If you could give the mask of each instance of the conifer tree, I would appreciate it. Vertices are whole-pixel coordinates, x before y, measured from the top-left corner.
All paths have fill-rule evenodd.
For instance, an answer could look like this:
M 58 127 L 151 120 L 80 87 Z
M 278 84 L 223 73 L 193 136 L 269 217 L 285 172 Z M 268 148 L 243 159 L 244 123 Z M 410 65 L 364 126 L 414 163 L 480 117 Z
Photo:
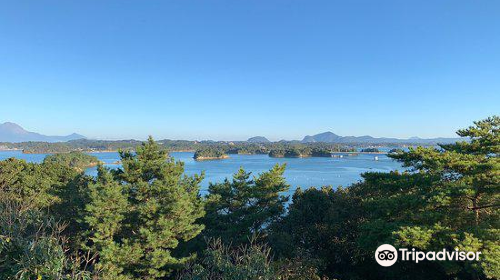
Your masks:
M 101 169 L 96 183 L 92 188 L 91 201 L 87 207 L 87 221 L 91 227 L 90 234 L 93 248 L 100 254 L 99 266 L 103 279 L 156 279 L 169 275 L 173 269 L 183 264 L 189 257 L 177 257 L 173 252 L 180 242 L 187 241 L 198 235 L 204 227 L 196 222 L 204 215 L 203 203 L 199 195 L 199 184 L 202 178 L 198 176 L 190 177 L 183 175 L 183 164 L 172 159 L 150 137 L 147 142 L 138 147 L 135 152 L 120 152 L 123 168 L 113 172 L 113 178 L 108 171 Z
M 250 178 L 251 173 L 241 168 L 233 177 L 232 181 L 226 180 L 222 183 L 214 184 L 210 184 L 209 189 L 209 194 L 207 200 L 207 214 L 204 220 L 206 225 L 205 236 L 214 237 L 221 237 L 224 242 L 232 242 L 235 244 L 247 242 L 252 235 L 264 233 L 264 228 L 277 219 L 284 213 L 286 200 L 288 202 L 288 197 L 281 194 L 290 188 L 283 176 L 285 169 L 285 165 L 275 165 L 272 169 L 259 175 L 258 177 Z
M 400 161 L 411 170 L 406 174 L 364 174 L 365 183 L 355 187 L 355 191 L 364 198 L 365 204 L 373 219 L 366 226 L 366 240 L 365 244 L 375 244 L 374 240 L 382 241 L 381 237 L 392 235 L 396 242 L 404 246 L 417 248 L 428 251 L 437 251 L 442 249 L 481 252 L 482 256 L 479 262 L 437 262 L 446 274 L 457 275 L 458 270 L 463 277 L 480 278 L 500 278 L 500 199 L 500 159 L 498 154 L 500 150 L 500 117 L 495 116 L 474 123 L 475 125 L 457 132 L 458 135 L 469 139 L 451 144 L 442 145 L 438 148 L 412 148 L 407 152 L 398 152 L 389 156 Z

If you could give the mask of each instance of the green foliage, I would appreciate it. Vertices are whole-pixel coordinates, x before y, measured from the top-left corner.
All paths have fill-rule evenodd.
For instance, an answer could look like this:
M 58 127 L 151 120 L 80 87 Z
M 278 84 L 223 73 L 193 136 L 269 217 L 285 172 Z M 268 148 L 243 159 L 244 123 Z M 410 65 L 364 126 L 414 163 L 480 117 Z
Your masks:
M 246 244 L 235 247 L 224 243 L 220 238 L 210 240 L 206 249 L 200 257 L 195 262 L 191 262 L 177 275 L 176 279 L 181 280 L 241 280 L 252 279 L 259 280 L 263 279 L 300 280 L 325 280 L 328 278 L 320 278 L 317 274 L 317 270 L 313 267 L 296 260 L 281 262 L 274 262 L 271 257 L 272 251 L 267 245 L 259 244 L 253 238 Z
M 401 153 L 405 151 L 404 150 L 399 148 L 393 148 L 395 149 L 391 149 L 388 153 L 389 154 L 397 153 Z
M 29 202 L 35 207 L 45 208 L 61 202 L 58 193 L 70 184 L 77 175 L 76 171 L 68 167 L 55 163 L 49 162 L 42 164 L 28 163 L 25 161 L 11 158 L 0 162 L 0 196 L 18 202 Z
M 119 140 L 115 141 L 103 140 L 96 140 L 80 139 L 78 140 L 73 140 L 66 142 L 49 143 L 47 142 L 31 142 L 13 143 L 3 143 L 1 144 L 8 148 L 19 149 L 23 150 L 23 153 L 68 153 L 74 151 L 83 151 L 87 152 L 100 151 L 115 151 L 119 149 L 131 149 L 141 144 L 141 141 L 133 140 Z
M 483 258 L 478 262 L 433 262 L 433 272 L 439 271 L 446 275 L 465 279 L 474 278 L 496 278 L 500 276 L 498 267 L 500 234 L 499 229 L 500 213 L 499 209 L 500 163 L 497 153 L 500 145 L 499 126 L 500 120 L 497 116 L 475 123 L 475 126 L 457 132 L 461 136 L 468 136 L 471 140 L 445 145 L 441 145 L 440 149 L 419 147 L 408 151 L 395 153 L 389 156 L 401 161 L 414 172 L 401 174 L 395 173 L 386 174 L 374 173 L 365 174 L 363 183 L 353 186 L 351 190 L 361 197 L 367 214 L 360 240 L 363 248 L 369 252 L 382 243 L 394 243 L 407 247 L 413 247 L 426 251 L 451 250 L 458 248 L 482 252 Z
M 109 171 L 99 165 L 97 182 L 89 185 L 89 202 L 85 208 L 86 212 L 85 221 L 89 226 L 88 234 L 92 243 L 91 249 L 99 253 L 99 261 L 96 265 L 96 270 L 101 272 L 100 275 L 103 279 L 128 279 L 120 275 L 123 271 L 122 267 L 128 263 L 119 256 L 126 253 L 127 248 L 123 248 L 122 252 L 120 245 L 114 242 L 115 236 L 121 228 L 125 218 L 125 213 L 128 206 L 127 196 L 122 185 L 114 181 Z
M 223 154 L 270 154 L 270 156 L 276 155 L 280 151 L 290 151 L 297 150 L 303 157 L 310 156 L 331 156 L 327 153 L 334 152 L 354 152 L 357 150 L 350 144 L 310 143 L 302 143 L 295 141 L 286 141 L 263 143 L 254 143 L 242 141 L 237 142 L 215 141 L 202 141 L 170 140 L 161 140 L 156 142 L 163 148 L 169 151 L 201 151 L 208 154 L 217 151 Z M 79 139 L 60 143 L 33 142 L 13 143 L 0 143 L 0 147 L 15 149 L 22 149 L 24 153 L 68 153 L 72 151 L 85 152 L 108 151 L 126 150 L 130 151 L 142 143 L 136 140 L 120 140 L 116 141 Z M 314 150 L 320 152 L 315 155 Z M 358 144 L 362 146 L 367 144 Z M 291 158 L 294 155 L 290 154 Z
M 440 178 L 431 174 L 421 173 L 416 174 L 393 172 L 389 173 L 363 173 L 363 182 L 350 187 L 350 193 L 361 200 L 360 207 L 362 211 L 362 219 L 358 229 L 359 260 L 366 260 L 364 267 L 366 271 L 359 271 L 362 277 L 368 276 L 372 279 L 384 278 L 389 279 L 445 279 L 449 278 L 437 262 L 424 262 L 417 265 L 409 262 L 398 262 L 389 270 L 381 268 L 374 260 L 373 253 L 380 244 L 393 244 L 397 246 L 413 248 L 417 243 L 410 246 L 397 241 L 394 233 L 400 230 L 404 230 L 411 226 L 420 227 L 424 223 L 432 219 L 437 221 L 451 219 L 448 215 L 442 212 L 427 201 L 440 189 L 437 185 Z M 449 247 L 448 243 L 436 241 L 434 248 L 441 250 Z M 425 240 L 428 236 L 422 235 L 418 238 L 418 242 Z M 412 271 L 411 276 L 404 271 Z M 427 251 L 426 247 L 420 250 Z
M 394 232 L 396 240 L 405 245 L 429 250 L 441 247 L 454 248 L 468 248 L 473 251 L 481 251 L 484 257 L 478 264 L 443 264 L 445 270 L 452 274 L 465 271 L 472 277 L 479 277 L 483 275 L 490 278 L 496 278 L 500 277 L 498 265 L 500 246 L 498 242 L 500 238 L 500 159 L 498 155 L 500 148 L 500 117 L 495 116 L 484 120 L 475 122 L 474 126 L 459 131 L 458 135 L 471 138 L 469 142 L 464 141 L 453 144 L 441 145 L 441 149 L 419 147 L 406 153 L 393 154 L 392 157 L 401 161 L 407 166 L 428 176 L 435 176 L 439 178 L 430 188 L 427 184 L 413 189 L 411 199 L 416 200 L 420 199 L 420 204 L 412 208 L 415 213 L 425 212 L 427 214 L 414 216 L 414 222 Z M 426 188 L 425 193 L 418 197 L 418 191 L 422 192 L 422 188 Z
M 190 264 L 178 277 L 179 280 L 190 280 L 194 279 L 201 280 L 244 280 L 248 279 L 261 280 L 279 279 L 277 273 L 271 263 L 270 256 L 270 249 L 265 246 L 252 243 L 234 248 L 225 244 L 219 239 L 215 239 L 210 242 L 200 261 Z
M 315 157 L 331 157 L 334 155 L 332 154 L 334 151 L 328 149 L 318 148 L 313 148 L 312 150 L 311 148 L 310 156 Z
M 193 157 L 195 160 L 214 159 L 221 159 L 226 158 L 228 157 L 226 153 L 222 149 L 216 148 L 202 148 L 204 149 L 199 149 L 195 152 Z
M 309 156 L 310 154 L 310 149 L 308 148 L 301 149 L 297 147 L 292 147 L 294 148 L 286 149 L 285 152 L 284 157 L 290 158 L 305 157 Z
M 265 233 L 265 227 L 276 220 L 283 214 L 285 209 L 284 205 L 289 198 L 280 194 L 287 191 L 289 186 L 285 181 L 283 174 L 285 170 L 285 165 L 275 165 L 272 169 L 267 172 L 261 173 L 258 177 L 250 178 L 251 173 L 245 171 L 241 168 L 233 177 L 232 181 L 226 180 L 222 183 L 209 185 L 209 194 L 207 198 L 206 212 L 206 216 L 203 220 L 206 226 L 204 233 L 205 236 L 214 237 L 221 237 L 223 241 L 238 244 L 248 241 L 252 236 L 257 234 L 261 235 Z
M 275 157 L 279 158 L 280 157 L 284 157 L 286 152 L 285 149 L 281 148 L 277 148 L 279 149 L 274 149 L 269 152 L 269 156 L 271 157 Z
M 202 178 L 198 176 L 192 177 L 183 176 L 183 164 L 168 158 L 166 153 L 150 138 L 147 142 L 138 147 L 135 154 L 130 152 L 121 152 L 123 168 L 111 174 L 101 167 L 96 183 L 90 186 L 90 203 L 86 206 L 87 214 L 85 219 L 90 228 L 88 232 L 91 241 L 90 248 L 98 252 L 100 259 L 96 267 L 100 272 L 101 279 L 156 279 L 169 275 L 173 269 L 185 263 L 190 257 L 178 257 L 173 254 L 179 243 L 187 241 L 198 235 L 204 227 L 195 222 L 204 215 L 203 203 L 199 196 L 199 184 Z
M 469 137 L 470 140 L 433 148 L 420 147 L 407 151 L 394 151 L 390 156 L 402 162 L 409 168 L 409 172 L 363 173 L 363 181 L 352 186 L 347 190 L 339 189 L 335 191 L 330 189 L 297 191 L 290 206 L 289 214 L 273 225 L 269 241 L 278 257 L 283 260 L 301 256 L 311 261 L 317 258 L 317 266 L 322 274 L 341 279 L 495 279 L 500 277 L 500 265 L 499 192 L 500 180 L 498 151 L 500 143 L 499 132 L 500 118 L 494 117 L 478 122 L 473 126 L 458 132 L 459 136 Z M 414 263 L 410 262 L 398 262 L 388 270 L 375 263 L 373 253 L 378 246 L 385 243 L 427 251 L 453 250 L 478 251 L 483 254 L 478 262 L 447 261 Z
M 268 147 L 272 145 L 268 143 L 264 144 L 260 143 L 246 143 L 242 142 L 244 143 L 232 143 L 227 149 L 227 153 L 230 154 L 268 154 Z
M 433 148 L 412 148 L 407 152 L 395 149 L 389 155 L 409 168 L 403 173 L 364 173 L 362 181 L 346 189 L 325 187 L 320 189 L 297 190 L 285 215 L 288 186 L 283 177 L 285 166 L 276 165 L 270 170 L 254 177 L 243 169 L 222 183 L 209 185 L 209 194 L 205 200 L 200 197 L 198 188 L 203 176 L 185 176 L 183 164 L 168 157 L 167 147 L 206 149 L 208 154 L 271 152 L 270 156 L 327 156 L 338 151 L 335 147 L 322 144 L 272 143 L 260 144 L 176 141 L 166 140 L 155 142 L 151 138 L 131 152 L 131 140 L 118 143 L 80 140 L 63 144 L 59 147 L 107 149 L 111 147 L 127 147 L 120 152 L 123 168 L 111 171 L 99 166 L 97 178 L 89 178 L 76 169 L 93 160 L 80 153 L 50 156 L 41 165 L 11 158 L 0 162 L 0 279 L 108 279 L 167 279 L 174 270 L 185 267 L 179 279 L 321 279 L 317 276 L 344 279 L 494 279 L 500 278 L 500 203 L 499 116 L 477 122 L 472 126 L 457 133 L 470 140 Z M 412 263 L 400 261 L 389 269 L 380 267 L 374 260 L 373 253 L 379 245 L 385 243 L 427 251 L 452 250 L 479 251 L 483 254 L 478 262 L 449 261 Z M 181 251 L 180 247 L 201 236 L 211 238 L 208 249 L 195 261 L 195 254 L 202 246 Z M 85 251 L 89 254 L 86 260 L 79 259 Z
M 78 236 L 82 229 L 80 222 L 85 202 L 87 182 L 91 179 L 74 169 L 66 165 L 51 160 L 45 161 L 41 164 L 29 163 L 23 160 L 19 160 L 11 158 L 4 161 L 0 161 L 0 197 L 13 202 L 28 204 L 34 210 L 40 210 L 47 211 L 60 221 L 66 223 L 65 234 L 70 235 L 70 242 L 77 242 Z
M 81 152 L 72 151 L 74 152 L 55 154 L 46 156 L 43 163 L 55 163 L 74 168 L 77 170 L 82 171 L 86 168 L 97 165 L 100 161 L 94 156 L 88 155 Z
M 336 279 L 354 279 L 362 268 L 358 261 L 359 251 L 357 245 L 358 229 L 362 216 L 360 210 L 360 200 L 352 195 L 348 189 L 339 188 L 335 191 L 330 187 L 324 187 L 320 189 L 310 188 L 304 191 L 297 189 L 293 196 L 293 200 L 287 215 L 271 226 L 270 243 L 277 257 L 288 262 L 294 259 L 316 267 L 325 274 Z
M 270 150 L 269 155 L 271 157 L 301 158 L 304 157 L 330 157 L 334 156 L 334 153 L 351 153 L 357 151 L 353 148 L 351 148 L 335 145 L 327 145 L 323 143 L 318 143 L 316 144 L 308 144 L 306 145 L 302 144 L 298 145 L 282 146 Z
M 90 279 L 90 273 L 79 269 L 80 263 L 69 258 L 66 254 L 65 242 L 61 234 L 64 227 L 56 223 L 53 218 L 48 217 L 39 211 L 28 205 L 10 201 L 2 198 L 0 201 L 0 279 L 14 279 L 18 280 L 39 279 L 68 280 L 81 280 Z
M 15 148 L 22 149 L 24 153 L 30 154 L 35 153 L 67 153 L 76 150 L 75 148 L 71 146 L 64 142 L 51 143 L 43 142 L 33 142 L 29 141 L 31 142 L 19 143 L 9 145 Z

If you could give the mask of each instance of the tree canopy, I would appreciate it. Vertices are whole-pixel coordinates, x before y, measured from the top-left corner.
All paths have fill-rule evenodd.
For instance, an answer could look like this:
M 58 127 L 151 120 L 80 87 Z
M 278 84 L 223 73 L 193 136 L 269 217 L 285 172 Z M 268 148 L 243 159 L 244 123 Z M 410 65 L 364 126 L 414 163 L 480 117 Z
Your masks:
M 151 138 L 136 149 L 136 153 L 121 152 L 122 168 L 112 174 L 101 167 L 95 184 L 90 185 L 90 202 L 86 208 L 87 213 L 85 220 L 89 225 L 88 235 L 91 241 L 90 247 L 101 254 L 98 269 L 102 270 L 101 279 L 155 279 L 169 275 L 173 269 L 187 261 L 189 256 L 176 257 L 173 252 L 180 242 L 188 241 L 198 235 L 204 227 L 196 221 L 204 215 L 203 203 L 199 195 L 199 183 L 203 177 L 188 177 L 183 175 L 183 164 L 167 157 L 166 153 Z
M 205 235 L 211 237 L 219 237 L 226 242 L 233 242 L 239 244 L 248 241 L 253 235 L 260 234 L 264 234 L 266 227 L 277 220 L 285 212 L 285 204 L 288 199 L 288 197 L 281 194 L 289 190 L 289 186 L 286 182 L 283 176 L 285 169 L 285 165 L 275 165 L 271 170 L 260 174 L 256 177 L 251 178 L 251 173 L 247 172 L 242 168 L 234 175 L 232 180 L 227 179 L 222 183 L 210 184 L 208 189 L 209 193 L 207 197 L 206 212 L 207 213 L 203 221 L 206 226 Z

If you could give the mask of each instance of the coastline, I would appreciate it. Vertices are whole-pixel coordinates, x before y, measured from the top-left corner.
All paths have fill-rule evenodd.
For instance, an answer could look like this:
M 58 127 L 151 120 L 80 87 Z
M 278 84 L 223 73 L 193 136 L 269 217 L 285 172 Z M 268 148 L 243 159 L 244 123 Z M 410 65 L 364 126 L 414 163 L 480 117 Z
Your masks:
M 22 151 L 22 149 L 18 148 L 14 148 L 0 147 L 0 151 Z
M 224 156 L 214 157 L 199 157 L 195 158 L 193 157 L 194 160 L 199 161 L 214 160 L 218 160 L 227 159 L 230 157 L 227 155 L 222 155 Z
M 331 154 L 331 156 L 326 155 L 324 156 L 302 155 L 298 156 L 287 156 L 283 155 L 277 156 L 272 156 L 267 154 L 269 157 L 276 158 L 298 158 L 321 157 L 338 157 L 342 155 L 351 156 L 363 154 L 386 155 L 390 153 L 386 152 L 379 151 L 381 152 L 336 152 Z M 24 154 L 49 154 L 68 153 L 77 151 L 84 153 L 93 153 L 97 154 L 104 153 L 116 153 L 120 150 L 76 150 L 61 152 L 26 152 L 25 150 L 17 148 L 1 148 L 0 146 L 0 151 L 20 151 Z M 206 160 L 225 159 L 230 157 L 226 155 L 227 156 L 221 157 L 201 157 L 195 160 Z M 234 153 L 237 155 L 264 155 L 266 154 L 249 153 Z M 173 150 L 168 153 L 177 152 L 195 152 L 195 150 Z
M 15 148 L 10 149 L 8 148 L 2 149 L 4 148 L 0 148 L 0 151 L 22 151 L 23 154 L 54 154 L 75 152 L 90 153 L 117 153 L 120 151 L 118 150 L 75 150 L 60 152 L 51 152 L 53 151 L 45 152 L 27 152 L 23 149 Z M 170 152 L 168 153 L 177 152 L 195 152 L 195 150 L 172 150 L 167 152 Z

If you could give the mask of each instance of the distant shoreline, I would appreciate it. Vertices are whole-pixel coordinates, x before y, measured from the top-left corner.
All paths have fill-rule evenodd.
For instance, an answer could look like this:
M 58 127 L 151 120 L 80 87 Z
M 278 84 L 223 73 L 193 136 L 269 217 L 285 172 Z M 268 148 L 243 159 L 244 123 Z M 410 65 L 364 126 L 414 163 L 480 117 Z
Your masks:
M 339 158 L 344 155 L 349 156 L 356 156 L 360 154 L 364 154 L 385 155 L 390 154 L 387 152 L 336 152 L 329 155 L 293 155 L 295 156 L 279 155 L 274 156 L 268 155 L 268 156 L 272 158 L 321 158 L 319 157 L 328 158 Z
M 0 151 L 22 151 L 22 149 L 16 148 L 10 148 L 4 147 L 0 147 Z
M 118 150 L 74 150 L 62 152 L 27 152 L 26 153 L 24 149 L 14 148 L 0 148 L 0 151 L 20 151 L 24 154 L 49 154 L 68 153 L 72 152 L 93 153 L 117 153 L 120 151 Z M 195 150 L 175 150 L 171 151 L 167 151 L 170 153 L 181 152 L 195 152 Z
M 117 150 L 98 150 L 100 151 L 92 150 L 77 150 L 65 152 L 49 152 L 45 153 L 41 152 L 26 152 L 22 149 L 14 148 L 0 148 L 0 151 L 20 151 L 24 154 L 46 154 L 69 153 L 75 151 L 85 153 L 115 153 L 120 152 Z M 334 157 L 333 155 L 344 155 L 344 154 L 348 155 L 367 154 L 378 154 L 376 155 L 390 154 L 387 152 L 380 151 L 378 152 L 338 152 L 332 153 L 331 157 Z M 240 153 L 239 155 L 267 155 L 274 158 L 297 158 L 320 157 L 329 157 L 331 156 L 273 156 L 268 155 L 270 154 L 265 154 L 255 153 L 257 154 L 249 153 Z M 199 158 L 196 160 L 207 160 L 222 159 L 229 158 L 229 156 L 225 157 L 205 157 Z M 195 152 L 195 150 L 176 150 L 172 151 L 169 151 L 169 153 L 182 152 Z

